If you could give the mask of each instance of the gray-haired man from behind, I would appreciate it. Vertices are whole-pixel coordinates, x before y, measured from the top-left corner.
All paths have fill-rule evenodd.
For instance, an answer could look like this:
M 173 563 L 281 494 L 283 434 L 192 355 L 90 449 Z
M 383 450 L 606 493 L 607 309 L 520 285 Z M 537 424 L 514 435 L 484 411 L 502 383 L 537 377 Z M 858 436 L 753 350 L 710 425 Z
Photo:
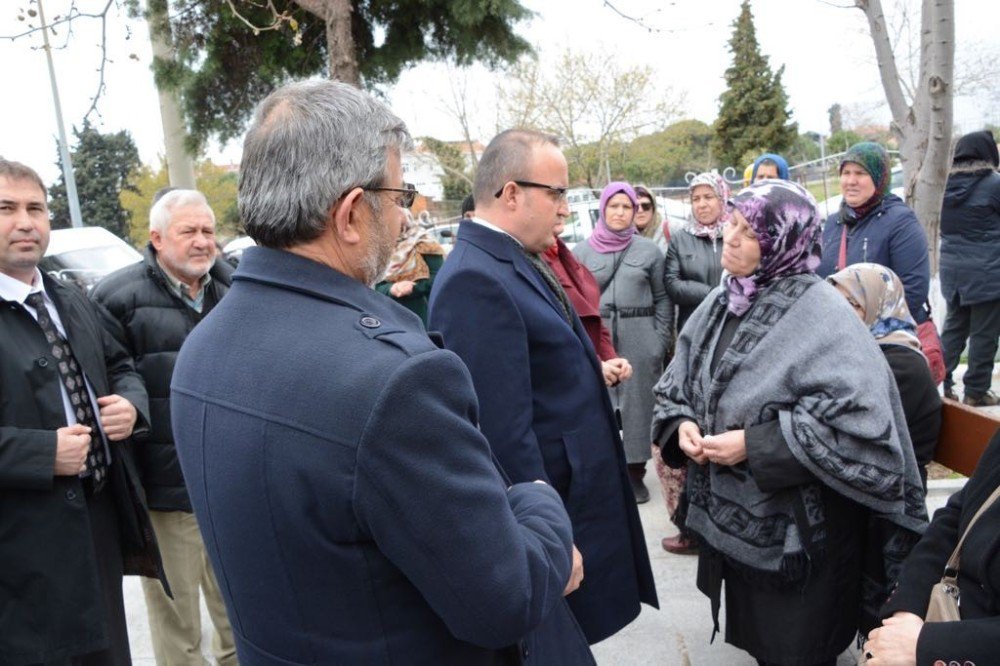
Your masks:
M 151 431 L 147 439 L 136 444 L 134 451 L 173 598 L 168 597 L 159 586 L 143 583 L 154 653 L 159 666 L 208 666 L 201 649 L 202 632 L 199 597 L 203 592 L 214 628 L 212 653 L 221 666 L 237 663 L 232 631 L 218 585 L 205 551 L 178 462 L 170 420 L 170 383 L 179 349 L 193 328 L 211 311 L 229 289 L 232 269 L 225 261 L 216 262 L 215 216 L 204 195 L 195 190 L 174 189 L 158 193 L 150 213 L 150 239 L 143 261 L 110 274 L 95 287 L 91 295 L 110 315 L 105 326 L 131 354 L 150 396 Z
M 583 572 L 572 567 L 572 532 L 556 491 L 543 483 L 506 484 L 477 425 L 477 402 L 467 370 L 456 356 L 433 345 L 417 316 L 370 288 L 384 272 L 415 190 L 404 183 L 400 152 L 412 146 L 406 126 L 381 103 L 352 86 L 327 80 L 286 85 L 264 100 L 245 139 L 239 193 L 240 212 L 247 232 L 260 246 L 247 248 L 226 298 L 189 337 L 178 360 L 172 387 L 173 424 L 181 463 L 203 535 L 229 609 L 241 662 L 256 664 L 424 664 L 466 666 L 506 664 L 593 664 L 591 652 L 561 597 L 578 586 Z

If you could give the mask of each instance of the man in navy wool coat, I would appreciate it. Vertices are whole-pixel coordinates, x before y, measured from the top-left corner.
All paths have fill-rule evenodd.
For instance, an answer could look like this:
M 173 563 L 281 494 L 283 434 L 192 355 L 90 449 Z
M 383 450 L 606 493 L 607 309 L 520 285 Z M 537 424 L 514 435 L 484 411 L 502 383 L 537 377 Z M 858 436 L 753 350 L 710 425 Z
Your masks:
M 435 347 L 416 316 L 370 288 L 384 272 L 415 191 L 403 184 L 400 152 L 412 144 L 405 125 L 383 105 L 350 85 L 328 81 L 294 83 L 273 93 L 261 104 L 244 144 L 239 191 L 239 208 L 246 230 L 262 247 L 247 249 L 227 297 L 189 334 L 177 361 L 172 384 L 172 420 L 178 454 L 191 499 L 231 620 L 242 666 L 302 664 L 593 664 L 588 645 L 562 597 L 579 585 L 583 570 L 573 565 L 571 526 L 556 490 L 544 483 L 509 484 L 495 465 L 487 442 L 477 429 L 478 408 L 469 373 L 456 355 Z
M 554 275 L 538 255 L 554 243 L 554 229 L 569 213 L 566 196 L 568 178 L 567 163 L 554 138 L 536 132 L 509 130 L 493 138 L 479 162 L 474 187 L 477 217 L 461 222 L 457 243 L 436 279 L 430 302 L 429 327 L 442 333 L 446 348 L 455 351 L 470 369 L 482 412 L 481 427 L 506 472 L 514 482 L 543 478 L 559 491 L 572 520 L 575 544 L 582 556 L 586 578 L 580 589 L 568 597 L 570 606 L 591 644 L 604 639 L 631 622 L 640 613 L 640 601 L 656 607 L 657 597 L 642 529 L 628 478 L 622 445 L 597 356 L 580 321 Z

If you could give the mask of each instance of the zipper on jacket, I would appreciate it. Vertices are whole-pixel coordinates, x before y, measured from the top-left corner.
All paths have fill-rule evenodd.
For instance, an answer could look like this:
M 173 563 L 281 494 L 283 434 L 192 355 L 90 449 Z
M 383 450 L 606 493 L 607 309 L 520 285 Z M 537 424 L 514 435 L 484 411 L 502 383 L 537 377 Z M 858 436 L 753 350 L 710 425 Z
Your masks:
M 867 255 L 868 239 L 867 237 L 863 239 L 863 263 L 867 263 Z

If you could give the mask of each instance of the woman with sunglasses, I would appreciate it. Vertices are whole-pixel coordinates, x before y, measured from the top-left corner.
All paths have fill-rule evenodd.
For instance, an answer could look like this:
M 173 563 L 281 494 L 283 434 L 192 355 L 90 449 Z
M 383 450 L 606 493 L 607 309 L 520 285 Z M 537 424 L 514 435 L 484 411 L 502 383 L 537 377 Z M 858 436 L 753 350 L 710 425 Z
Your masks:
M 644 186 L 638 185 L 634 188 L 637 199 L 637 208 L 635 218 L 635 223 L 640 235 L 655 242 L 661 252 L 666 253 L 670 237 L 669 227 L 663 224 L 663 220 L 657 208 L 655 196 Z
M 419 316 L 426 326 L 428 302 L 435 275 L 444 262 L 444 250 L 427 228 L 415 222 L 408 211 L 387 270 L 381 281 L 375 287 L 377 291 L 393 299 Z M 412 200 L 408 194 L 404 193 L 401 205 L 406 203 L 406 199 Z
M 635 225 L 636 193 L 628 183 L 612 182 L 604 189 L 600 198 L 600 215 L 597 226 L 587 242 L 577 244 L 572 252 L 596 279 L 600 292 L 601 316 L 611 333 L 613 346 L 619 355 L 629 360 L 633 372 L 630 380 L 611 389 L 613 403 L 621 416 L 623 439 L 631 484 L 638 503 L 649 501 L 649 492 L 643 483 L 646 463 L 650 457 L 649 438 L 653 404 L 652 387 L 662 371 L 664 360 L 671 341 L 673 306 L 663 287 L 663 256 L 653 241 L 639 236 Z

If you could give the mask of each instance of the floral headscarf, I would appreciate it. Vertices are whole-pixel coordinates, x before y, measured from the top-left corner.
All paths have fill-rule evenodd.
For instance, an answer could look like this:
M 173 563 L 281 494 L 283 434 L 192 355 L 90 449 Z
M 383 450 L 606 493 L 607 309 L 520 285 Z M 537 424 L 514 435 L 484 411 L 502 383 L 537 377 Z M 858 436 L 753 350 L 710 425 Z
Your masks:
M 726 273 L 723 281 L 728 311 L 740 317 L 751 307 L 760 291 L 777 279 L 804 273 L 813 273 L 820 263 L 821 220 L 814 197 L 795 182 L 777 180 L 767 180 L 750 186 L 738 193 L 732 201 L 733 208 L 741 213 L 755 233 L 760 246 L 761 263 L 753 274 L 742 278 Z
M 406 280 L 415 280 L 427 279 L 431 274 L 423 255 L 444 255 L 444 250 L 429 230 L 423 227 L 408 215 L 407 220 L 404 224 L 382 281 L 393 283 Z
M 876 263 L 860 263 L 851 265 L 827 278 L 829 283 L 843 287 L 854 301 L 864 310 L 864 322 L 880 344 L 896 344 L 906 346 L 919 351 L 921 347 L 916 331 L 917 326 L 911 315 L 906 303 L 903 285 L 900 279 L 891 269 Z
M 732 216 L 728 205 L 731 197 L 731 187 L 721 175 L 711 172 L 704 172 L 694 177 L 688 185 L 689 193 L 693 193 L 694 188 L 698 186 L 708 186 L 712 189 L 722 202 L 722 211 L 718 220 L 713 225 L 703 225 L 694 218 L 693 207 L 691 211 L 684 229 L 693 235 L 714 240 L 722 236 L 722 232 Z
M 597 225 L 588 240 L 588 244 L 599 253 L 609 253 L 618 252 L 628 248 L 637 232 L 634 220 L 634 211 L 637 206 L 637 197 L 632 187 L 627 182 L 611 182 L 603 190 L 599 201 L 600 213 Z M 629 227 L 621 231 L 614 231 L 607 226 L 605 219 L 605 209 L 609 200 L 615 195 L 623 192 L 630 200 L 633 206 L 633 218 Z

